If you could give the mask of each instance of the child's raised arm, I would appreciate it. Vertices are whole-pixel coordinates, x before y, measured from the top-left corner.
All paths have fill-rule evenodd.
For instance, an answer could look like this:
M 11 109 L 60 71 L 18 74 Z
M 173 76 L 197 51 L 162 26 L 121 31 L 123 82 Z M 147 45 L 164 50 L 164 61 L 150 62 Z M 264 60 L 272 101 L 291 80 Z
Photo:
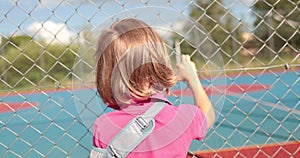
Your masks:
M 181 61 L 177 64 L 178 72 L 179 70 L 180 79 L 187 81 L 192 91 L 194 99 L 195 105 L 199 107 L 204 113 L 206 115 L 207 123 L 207 127 L 209 128 L 214 124 L 215 118 L 214 110 L 208 97 L 201 84 L 197 75 L 195 64 L 190 60 L 190 56 L 188 55 L 182 55 L 181 57 Z

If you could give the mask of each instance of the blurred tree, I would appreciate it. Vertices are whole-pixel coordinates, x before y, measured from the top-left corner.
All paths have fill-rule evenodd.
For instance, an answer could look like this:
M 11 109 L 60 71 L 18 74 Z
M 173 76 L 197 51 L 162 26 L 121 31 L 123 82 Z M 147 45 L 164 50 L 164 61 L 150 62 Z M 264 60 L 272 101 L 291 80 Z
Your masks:
M 70 46 L 58 44 L 50 44 L 46 49 L 44 53 L 45 57 L 45 62 L 46 62 L 45 66 L 45 70 L 47 74 L 51 78 L 50 81 L 54 81 L 55 82 L 60 81 L 66 79 L 71 79 L 72 75 L 71 74 L 73 65 L 76 57 L 75 53 L 78 48 L 76 47 L 78 46 Z
M 207 31 L 209 36 L 211 37 L 213 41 L 217 43 L 221 49 L 222 54 L 224 62 L 228 63 L 233 56 L 233 54 L 238 53 L 242 38 L 241 37 L 242 29 L 238 19 L 237 19 L 231 14 L 229 10 L 224 7 L 222 0 L 197 0 L 191 9 L 190 16 L 198 22 L 200 26 L 201 26 Z
M 36 43 L 35 43 L 30 36 L 22 35 L 17 35 L 19 36 L 14 36 L 7 38 L 9 39 L 4 38 L 2 42 L 2 55 L 4 63 L 2 63 L 2 66 L 6 69 L 3 73 L 3 78 L 5 75 L 5 82 L 9 84 L 12 87 L 20 87 L 31 84 L 36 81 L 38 77 L 38 73 L 33 71 L 37 71 L 33 68 L 35 65 L 35 60 L 38 56 L 41 49 L 41 47 Z M 35 75 L 30 75 L 28 76 L 29 72 L 30 73 Z M 28 80 L 24 79 L 25 76 Z
M 254 11 L 257 18 L 254 24 L 256 29 L 255 30 L 256 41 L 262 48 L 258 55 L 263 57 L 270 56 L 268 57 L 281 56 L 290 56 L 294 53 L 295 56 L 298 51 L 299 53 L 300 43 L 300 35 L 299 31 L 300 25 L 300 11 L 299 9 L 300 5 L 299 0 L 267 0 L 263 1 L 257 1 L 253 6 Z
M 5 70 L 1 69 L 1 81 L 6 83 L 11 86 L 4 86 L 0 88 L 19 88 L 27 86 L 42 86 L 50 83 L 59 82 L 66 79 L 71 79 L 71 70 L 74 63 L 76 57 L 75 53 L 78 48 L 74 45 L 67 45 L 52 43 L 54 44 L 48 44 L 34 40 L 32 37 L 25 35 L 20 35 L 16 36 L 12 36 L 8 38 L 3 38 L 1 44 L 1 66 L 5 68 Z
M 81 79 L 77 79 L 73 80 L 73 84 L 82 84 L 82 83 L 94 85 L 95 75 L 95 71 L 94 70 L 96 63 L 95 57 L 97 57 L 97 55 L 95 54 L 97 47 L 98 36 L 96 32 L 91 28 L 86 28 L 80 31 L 78 38 L 78 44 L 79 48 L 77 52 L 79 58 L 75 58 L 78 59 L 75 61 L 76 63 L 73 68 L 73 74 L 77 76 Z M 83 80 L 84 82 L 80 81 Z M 81 83 L 76 83 L 79 82 Z

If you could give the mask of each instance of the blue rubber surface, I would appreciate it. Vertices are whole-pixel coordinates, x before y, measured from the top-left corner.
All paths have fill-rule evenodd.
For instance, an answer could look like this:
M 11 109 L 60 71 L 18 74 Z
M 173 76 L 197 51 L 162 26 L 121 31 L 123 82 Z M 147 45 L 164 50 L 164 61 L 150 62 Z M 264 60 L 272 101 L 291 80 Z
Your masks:
M 299 121 L 300 119 L 300 94 L 299 71 L 280 71 L 275 73 L 267 73 L 254 75 L 226 76 L 227 84 L 261 84 L 270 86 L 269 90 L 241 93 L 227 93 L 222 111 L 215 124 L 214 128 L 209 130 L 206 138 L 202 141 L 192 141 L 191 150 L 204 150 L 263 144 L 283 142 L 291 141 L 300 139 Z M 19 156 L 24 157 L 73 157 L 77 158 L 88 157 L 92 144 L 92 139 L 91 126 L 85 122 L 92 123 L 95 118 L 97 113 L 94 109 L 86 110 L 80 108 L 74 101 L 77 97 L 73 95 L 79 93 L 86 96 L 86 102 L 89 104 L 95 104 L 95 89 L 80 89 L 82 90 L 68 91 L 59 91 L 39 93 L 27 93 L 15 95 L 0 95 L 1 102 L 38 102 L 39 106 L 12 112 L 0 113 L 0 157 L 7 157 L 11 158 Z M 182 98 L 184 103 L 192 103 L 191 96 L 186 96 Z M 213 100 L 218 100 L 219 95 L 211 96 Z M 169 97 L 171 101 L 175 101 L 176 98 Z M 203 82 L 204 85 L 208 83 Z

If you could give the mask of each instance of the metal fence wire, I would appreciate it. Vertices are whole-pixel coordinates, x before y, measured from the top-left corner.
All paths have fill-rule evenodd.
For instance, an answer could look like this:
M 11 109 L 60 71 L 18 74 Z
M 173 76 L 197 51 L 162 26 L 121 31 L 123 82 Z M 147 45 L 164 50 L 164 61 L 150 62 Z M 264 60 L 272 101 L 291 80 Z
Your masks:
M 216 107 L 216 112 L 218 116 L 217 122 L 202 141 L 195 141 L 191 146 L 191 150 L 196 152 L 211 151 L 213 157 L 223 157 L 221 151 L 226 148 L 231 149 L 235 154 L 230 157 L 251 157 L 242 151 L 246 148 L 257 149 L 252 157 L 275 157 L 283 153 L 286 157 L 293 157 L 299 154 L 300 124 L 300 96 L 299 70 L 300 62 L 299 52 L 300 46 L 300 4 L 298 0 L 173 0 L 132 0 L 128 1 L 110 0 L 28 0 L 0 0 L 0 90 L 0 157 L 88 157 L 92 146 L 92 123 L 105 109 L 97 110 L 99 100 L 94 85 L 95 63 L 93 56 L 99 31 L 116 20 L 129 17 L 143 20 L 157 31 L 167 43 L 173 64 L 175 64 L 177 53 L 190 54 L 197 67 L 199 76 Z M 277 145 L 277 149 L 271 152 L 263 150 L 268 144 Z M 285 146 L 293 143 L 297 144 L 291 148 Z M 178 96 L 174 92 L 175 100 L 178 104 Z

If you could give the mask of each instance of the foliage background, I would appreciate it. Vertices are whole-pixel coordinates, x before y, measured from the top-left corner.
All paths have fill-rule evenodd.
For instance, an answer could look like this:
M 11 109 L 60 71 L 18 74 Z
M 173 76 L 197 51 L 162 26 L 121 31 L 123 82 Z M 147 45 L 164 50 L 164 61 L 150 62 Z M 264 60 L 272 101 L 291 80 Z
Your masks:
M 245 22 L 233 15 L 229 9 L 224 7 L 225 0 L 198 0 L 193 2 L 192 5 L 188 6 L 188 15 L 206 29 L 210 37 L 217 43 L 219 47 L 218 51 L 222 55 L 226 70 L 230 73 L 230 70 L 242 68 L 263 67 L 288 64 L 297 66 L 300 62 L 299 56 L 300 38 L 299 28 L 300 24 L 299 0 L 282 0 L 278 1 L 274 0 L 254 1 L 250 8 L 251 14 L 256 18 L 253 23 L 253 27 L 249 27 Z M 83 44 L 78 38 L 70 39 L 69 43 L 53 41 L 46 41 L 24 33 L 16 34 L 15 33 L 9 36 L 2 36 L 0 48 L 0 88 L 8 90 L 17 88 L 40 87 L 70 84 L 72 76 L 72 67 L 74 66 L 76 58 L 81 58 L 77 53 L 79 49 Z M 201 70 L 204 64 L 203 60 L 199 54 L 195 53 L 196 47 L 189 44 L 181 37 L 175 35 L 171 37 L 173 47 L 175 41 L 180 41 L 181 52 L 184 54 L 191 54 L 199 70 Z M 90 42 L 96 39 L 89 37 L 93 30 L 86 27 L 76 35 L 83 35 L 84 40 Z M 244 37 L 245 33 L 249 36 Z

